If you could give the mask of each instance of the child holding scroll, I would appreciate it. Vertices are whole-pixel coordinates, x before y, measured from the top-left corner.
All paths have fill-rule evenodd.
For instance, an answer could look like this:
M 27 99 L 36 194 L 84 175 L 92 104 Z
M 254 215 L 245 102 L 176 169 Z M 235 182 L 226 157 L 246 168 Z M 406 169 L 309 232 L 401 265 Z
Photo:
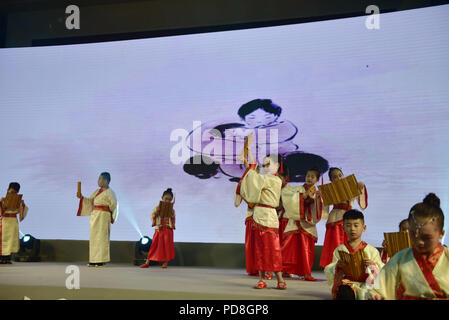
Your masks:
M 269 155 L 264 157 L 262 167 L 259 174 L 256 170 L 257 163 L 248 163 L 247 159 L 243 158 L 246 169 L 237 187 L 236 194 L 240 197 L 247 203 L 252 205 L 254 209 L 253 216 L 253 242 L 254 246 L 253 255 L 256 269 L 259 275 L 259 281 L 254 288 L 259 289 L 267 288 L 267 284 L 264 280 L 264 272 L 275 272 L 278 282 L 276 289 L 286 289 L 287 287 L 282 275 L 282 260 L 279 236 L 279 222 L 276 210 L 279 206 L 282 182 L 278 175 L 280 171 L 282 160 L 282 156 L 278 155 Z M 253 162 L 249 148 L 248 153 L 250 162 Z M 248 149 L 251 144 L 248 143 Z
M 361 210 L 367 209 L 368 201 L 368 196 L 366 187 L 363 182 L 358 182 L 358 187 L 361 192 L 361 195 L 348 201 L 333 205 L 333 209 L 329 214 L 326 226 L 326 230 L 320 262 L 320 266 L 325 267 L 332 261 L 333 252 L 336 247 L 344 243 L 348 239 L 343 229 L 343 222 L 342 217 L 345 212 L 352 209 L 355 201 L 357 201 Z M 330 181 L 335 182 L 343 178 L 344 178 L 342 170 L 338 168 L 332 167 L 328 172 Z
M 110 261 L 110 233 L 111 225 L 117 220 L 118 214 L 118 205 L 116 196 L 114 192 L 109 186 L 111 179 L 110 173 L 106 172 L 102 172 L 99 177 L 97 182 L 99 187 L 89 198 L 85 198 L 81 192 L 80 182 L 78 188 L 77 196 L 80 200 L 77 216 L 90 216 L 89 258 L 89 262 L 88 267 L 103 267 L 106 263 Z
M 381 271 L 371 293 L 371 299 L 382 299 L 393 300 L 397 299 L 408 300 L 449 300 L 449 279 L 448 275 L 449 265 L 449 249 L 441 244 L 441 240 L 444 235 L 444 215 L 439 205 L 439 199 L 434 194 L 430 194 L 424 202 L 414 205 L 410 211 L 408 220 L 410 225 L 409 232 L 413 247 L 400 251 L 393 256 Z
M 374 285 L 374 280 L 379 271 L 383 266 L 378 250 L 374 247 L 362 241 L 361 237 L 366 228 L 363 213 L 357 210 L 349 210 L 343 214 L 343 228 L 349 240 L 336 248 L 333 253 L 333 260 L 324 270 L 334 300 L 363 300 L 368 298 L 370 286 Z M 347 264 L 341 259 L 339 251 L 354 254 L 361 250 L 363 259 L 360 266 L 366 271 L 361 278 L 355 279 L 353 275 L 347 273 L 343 270 L 347 270 Z
M 167 216 L 161 216 L 160 211 L 160 204 L 154 208 L 151 216 L 152 224 L 155 228 L 155 231 L 145 264 L 141 265 L 140 268 L 149 268 L 149 261 L 156 261 L 163 262 L 161 268 L 167 268 L 168 261 L 169 261 L 175 258 L 175 254 L 173 230 L 175 229 L 175 210 L 171 208 L 172 212 Z M 162 202 L 171 203 L 173 200 L 173 193 L 171 188 L 169 188 L 162 193 Z
M 6 198 L 0 198 L 0 255 L 1 257 L 0 264 L 11 264 L 11 254 L 18 252 L 20 248 L 19 241 L 19 233 L 18 218 L 21 222 L 26 216 L 28 209 L 23 200 L 20 200 L 17 208 L 7 208 Z M 10 182 L 7 192 L 7 195 L 17 195 L 20 189 L 20 184 L 16 182 Z
M 312 168 L 306 173 L 306 183 L 302 186 L 294 187 L 289 185 L 281 191 L 281 199 L 284 204 L 285 216 L 289 219 L 283 236 L 284 241 L 281 242 L 283 262 L 283 273 L 296 274 L 303 277 L 307 281 L 317 281 L 311 276 L 311 272 L 314 259 L 314 247 L 317 240 L 317 234 L 316 225 L 321 219 L 326 210 L 323 204 L 319 191 L 316 191 L 315 184 L 319 181 L 320 173 L 318 169 Z

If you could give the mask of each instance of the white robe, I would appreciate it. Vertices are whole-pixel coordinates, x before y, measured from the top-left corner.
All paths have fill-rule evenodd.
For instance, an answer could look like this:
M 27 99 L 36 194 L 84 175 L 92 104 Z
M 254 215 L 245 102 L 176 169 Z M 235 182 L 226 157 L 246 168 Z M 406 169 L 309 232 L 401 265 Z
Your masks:
M 289 219 L 286 227 L 284 233 L 294 232 L 299 230 L 297 223 L 299 221 L 302 230 L 315 239 L 315 242 L 318 238 L 317 235 L 316 225 L 322 218 L 327 219 L 328 207 L 324 207 L 321 197 L 314 195 L 311 197 L 313 201 L 308 209 L 310 209 L 310 215 L 304 203 L 303 197 L 306 191 L 304 186 L 295 186 L 288 184 L 281 190 L 281 197 L 284 209 L 285 210 L 284 217 Z
M 81 198 L 77 216 L 90 216 L 90 230 L 89 253 L 89 263 L 104 263 L 110 261 L 110 225 L 115 222 L 118 212 L 117 200 L 114 192 L 109 188 L 101 192 L 100 191 L 101 189 L 96 190 L 89 198 Z M 108 207 L 110 212 L 102 210 L 98 210 L 94 209 L 94 206 L 101 206 Z
M 393 300 L 397 299 L 397 289 L 402 286 L 402 296 L 409 296 L 426 299 L 437 299 L 435 292 L 429 283 L 428 279 L 415 258 L 412 248 L 407 248 L 395 254 L 388 262 L 381 271 L 375 282 L 374 287 L 371 291 L 372 295 L 380 296 L 388 300 Z M 433 261 L 435 265 L 431 273 L 448 300 L 449 296 L 449 248 L 443 246 L 443 252 L 437 261 Z
M 275 229 L 279 229 L 279 222 L 276 209 L 279 205 L 282 181 L 279 177 L 272 175 L 263 175 L 258 173 L 253 169 L 248 168 L 239 183 L 240 187 L 239 196 L 249 204 L 253 204 L 255 205 L 252 212 L 248 210 L 247 215 L 252 214 L 254 221 L 258 224 L 262 226 Z M 272 208 L 256 205 L 259 204 L 263 204 L 271 207 Z M 236 195 L 235 204 L 239 202 Z
M 355 292 L 356 299 L 361 300 L 366 300 L 369 296 L 369 290 L 374 283 L 375 278 L 384 265 L 381 260 L 379 252 L 376 248 L 363 242 L 360 244 L 366 244 L 365 248 L 358 250 L 363 250 L 365 258 L 371 260 L 375 265 L 373 267 L 372 274 L 367 282 L 359 282 L 351 281 L 345 278 L 342 271 L 337 267 L 337 263 L 340 258 L 339 255 L 339 251 L 350 252 L 345 244 L 340 245 L 334 250 L 332 262 L 324 268 L 324 272 L 326 277 L 334 299 L 336 298 L 336 292 L 339 285 L 349 285 Z M 350 253 L 356 252 L 354 251 Z
M 5 198 L 1 198 L 0 201 L 1 202 L 0 209 L 0 255 L 8 256 L 10 254 L 19 252 L 20 247 L 19 238 L 19 228 L 18 219 L 21 221 L 27 216 L 28 208 L 22 199 L 22 201 L 18 210 L 6 210 L 4 203 Z

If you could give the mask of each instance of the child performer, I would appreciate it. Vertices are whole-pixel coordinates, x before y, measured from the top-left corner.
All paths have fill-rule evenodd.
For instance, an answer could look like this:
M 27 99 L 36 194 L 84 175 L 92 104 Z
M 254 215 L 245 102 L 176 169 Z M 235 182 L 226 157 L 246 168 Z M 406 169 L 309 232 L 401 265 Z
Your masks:
M 317 241 L 317 235 L 316 224 L 321 220 L 323 213 L 326 214 L 326 208 L 324 208 L 320 194 L 313 188 L 315 184 L 319 179 L 320 173 L 318 169 L 309 169 L 306 175 L 306 183 L 302 186 L 294 187 L 290 185 L 282 189 L 281 195 L 281 199 L 286 211 L 285 215 L 289 220 L 283 236 L 284 241 L 281 244 L 283 263 L 283 272 L 303 276 L 306 281 L 317 281 L 311 274 L 314 258 L 314 246 Z
M 175 212 L 174 208 L 170 216 L 171 217 L 161 217 L 159 213 L 160 210 L 159 205 L 154 208 L 151 216 L 152 224 L 155 228 L 155 231 L 150 249 L 145 264 L 141 265 L 140 268 L 149 268 L 149 261 L 158 261 L 163 262 L 161 268 L 167 268 L 168 261 L 169 261 L 175 258 L 174 238 L 173 231 L 175 228 Z M 162 201 L 167 202 L 173 202 L 173 196 L 172 189 L 170 187 L 162 193 Z
M 88 267 L 102 267 L 106 263 L 110 261 L 110 224 L 115 222 L 118 214 L 118 209 L 117 200 L 114 192 L 108 187 L 111 180 L 111 176 L 107 171 L 100 174 L 98 181 L 99 188 L 88 198 L 83 197 L 81 193 L 76 196 L 80 198 L 79 208 L 77 216 L 91 216 L 90 221 L 89 259 Z
M 442 246 L 441 241 L 444 234 L 444 215 L 439 205 L 439 199 L 432 193 L 424 201 L 413 206 L 409 215 L 410 235 L 413 247 L 402 250 L 393 256 L 381 271 L 375 283 L 371 293 L 372 299 L 403 300 L 428 300 L 449 299 L 449 279 L 448 275 L 449 265 L 449 248 Z
M 253 223 L 254 227 L 253 235 L 254 239 L 254 250 L 255 266 L 259 274 L 259 282 L 254 288 L 259 289 L 266 288 L 267 285 L 263 278 L 265 272 L 271 271 L 275 272 L 278 282 L 277 289 L 286 289 L 286 284 L 282 276 L 282 260 L 278 229 L 279 229 L 279 223 L 276 209 L 279 205 L 282 182 L 277 175 L 280 167 L 280 156 L 269 155 L 264 158 L 260 174 L 255 171 L 256 164 L 249 165 L 245 158 L 244 160 L 246 169 L 240 182 L 236 192 L 246 203 L 254 205 Z
M 11 254 L 18 252 L 20 248 L 19 241 L 19 228 L 17 218 L 17 214 L 19 217 L 19 221 L 23 221 L 26 216 L 28 209 L 23 200 L 21 202 L 17 210 L 6 209 L 5 198 L 0 198 L 0 253 L 1 257 L 0 264 L 11 264 Z M 11 182 L 6 193 L 13 194 L 17 194 L 20 189 L 20 184 L 16 182 Z
M 333 208 L 329 215 L 326 225 L 326 230 L 320 262 L 320 266 L 325 267 L 330 263 L 331 263 L 334 249 L 348 240 L 348 239 L 342 228 L 343 224 L 342 217 L 345 212 L 352 209 L 352 208 L 356 199 L 362 210 L 366 209 L 368 202 L 368 196 L 366 187 L 363 182 L 358 182 L 358 186 L 362 193 L 360 196 L 343 203 L 333 205 Z M 328 173 L 331 182 L 335 182 L 343 178 L 344 178 L 343 173 L 340 168 L 330 168 Z
M 385 264 L 387 263 L 390 258 L 386 249 L 386 241 L 385 239 L 382 243 L 382 247 L 383 247 L 381 255 L 382 262 Z M 407 231 L 408 233 L 409 227 L 408 219 L 403 219 L 399 224 L 399 230 L 400 232 L 405 231 Z
M 368 272 L 374 272 L 375 276 L 383 266 L 378 250 L 374 247 L 362 241 L 361 237 L 366 228 L 363 214 L 357 210 L 349 210 L 343 216 L 343 228 L 348 237 L 348 241 L 338 247 L 334 250 L 332 263 L 327 266 L 324 270 L 329 285 L 331 289 L 333 300 L 363 300 L 369 298 L 369 291 L 370 287 L 373 283 L 373 277 L 369 276 Z M 364 259 L 363 264 L 367 271 L 363 282 L 353 281 L 349 275 L 344 274 L 343 268 L 345 264 L 340 258 L 339 251 L 344 251 L 353 254 L 359 250 L 363 250 Z

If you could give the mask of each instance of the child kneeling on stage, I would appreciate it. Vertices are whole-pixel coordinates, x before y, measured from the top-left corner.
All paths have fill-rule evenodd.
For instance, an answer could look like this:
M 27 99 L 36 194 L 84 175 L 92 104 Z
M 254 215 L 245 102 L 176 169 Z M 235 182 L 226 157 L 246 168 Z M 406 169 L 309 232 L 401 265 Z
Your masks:
M 373 285 L 375 277 L 383 266 L 379 252 L 376 248 L 364 242 L 361 238 L 362 234 L 366 229 L 363 213 L 357 210 L 350 210 L 343 214 L 343 228 L 349 240 L 336 248 L 333 253 L 333 260 L 324 270 L 334 300 L 363 300 L 368 298 L 370 286 Z M 363 266 L 366 271 L 362 279 L 353 279 L 351 275 L 347 274 L 343 271 L 346 267 L 346 263 L 340 257 L 339 251 L 343 251 L 347 253 L 355 254 L 358 250 L 362 250 L 363 260 Z

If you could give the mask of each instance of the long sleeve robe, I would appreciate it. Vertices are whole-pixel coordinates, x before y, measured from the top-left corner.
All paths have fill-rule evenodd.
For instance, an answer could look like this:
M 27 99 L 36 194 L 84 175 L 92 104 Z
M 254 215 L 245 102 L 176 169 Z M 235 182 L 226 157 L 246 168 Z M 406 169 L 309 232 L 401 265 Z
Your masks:
M 109 188 L 105 189 L 98 189 L 88 198 L 81 197 L 77 216 L 90 216 L 90 230 L 89 253 L 89 263 L 104 263 L 110 261 L 110 225 L 116 221 L 118 214 L 118 206 L 117 199 L 114 192 Z
M 26 206 L 24 201 L 22 200 L 18 209 L 16 210 L 7 210 L 5 204 L 5 198 L 1 198 L 0 201 L 0 255 L 8 256 L 12 253 L 16 253 L 20 250 L 19 235 L 19 228 L 18 219 L 21 223 L 26 216 L 28 211 L 28 207 Z

